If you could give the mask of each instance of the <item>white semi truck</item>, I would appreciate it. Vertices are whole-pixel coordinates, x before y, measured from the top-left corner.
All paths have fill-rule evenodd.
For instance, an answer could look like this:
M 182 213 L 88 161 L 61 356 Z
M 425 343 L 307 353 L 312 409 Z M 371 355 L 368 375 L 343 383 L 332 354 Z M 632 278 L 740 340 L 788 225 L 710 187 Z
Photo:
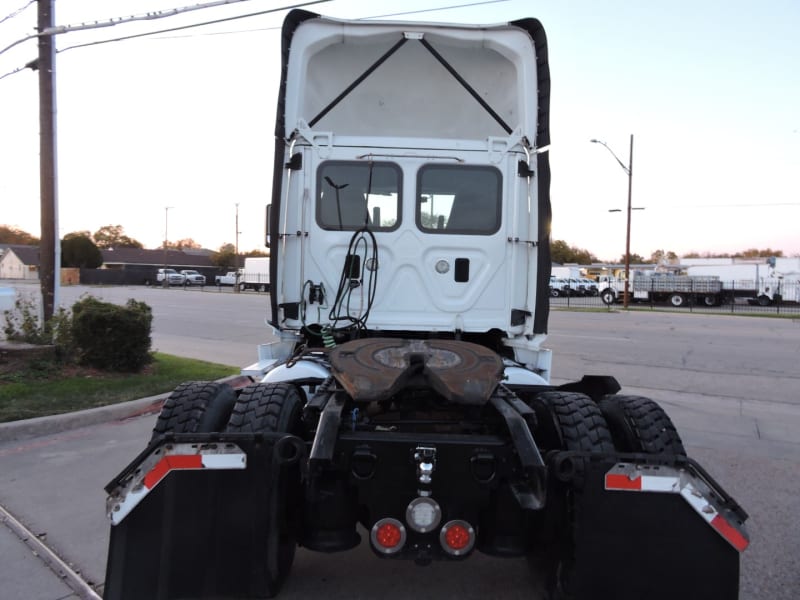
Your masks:
M 614 377 L 593 375 L 559 385 L 551 383 L 551 353 L 546 347 L 550 270 L 549 67 L 545 32 L 535 18 L 485 26 L 379 21 L 340 21 L 295 9 L 284 21 L 270 224 L 271 264 L 270 322 L 279 340 L 259 348 L 259 361 L 241 371 L 248 379 L 236 388 L 219 382 L 184 383 L 167 399 L 147 448 L 107 486 L 111 535 L 105 591 L 106 600 L 154 598 L 259 598 L 275 596 L 290 573 L 297 546 L 319 553 L 343 552 L 367 543 L 377 560 L 409 561 L 397 571 L 437 561 L 465 561 L 477 552 L 502 557 L 526 557 L 550 599 L 737 599 L 740 554 L 747 546 L 746 513 L 687 453 L 669 416 L 653 400 L 620 392 Z M 498 585 L 527 586 L 527 577 Z M 369 569 L 360 554 L 352 569 Z

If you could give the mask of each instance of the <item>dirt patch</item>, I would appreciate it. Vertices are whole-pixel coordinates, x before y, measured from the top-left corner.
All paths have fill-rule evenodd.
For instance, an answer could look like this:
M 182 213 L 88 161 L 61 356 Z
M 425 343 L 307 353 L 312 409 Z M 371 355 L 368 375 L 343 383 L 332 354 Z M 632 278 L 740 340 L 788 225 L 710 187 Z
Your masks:
M 27 371 L 38 366 L 55 363 L 56 358 L 55 347 L 47 345 L 36 345 L 18 342 L 2 341 L 0 344 L 0 379 L 7 375 L 13 375 L 23 371 Z

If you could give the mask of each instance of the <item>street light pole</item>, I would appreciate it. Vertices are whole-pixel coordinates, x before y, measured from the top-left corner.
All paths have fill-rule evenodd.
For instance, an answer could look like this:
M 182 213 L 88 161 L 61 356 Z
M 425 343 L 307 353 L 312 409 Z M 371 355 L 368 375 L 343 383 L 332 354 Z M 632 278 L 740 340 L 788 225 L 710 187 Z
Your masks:
M 239 247 L 238 243 L 239 233 L 239 203 L 236 203 L 235 206 L 236 210 L 235 215 L 235 264 L 234 262 L 235 270 L 235 283 L 234 292 L 237 293 L 240 291 L 239 280 Z
M 174 208 L 170 206 L 165 206 L 165 229 L 163 249 L 164 249 L 164 270 L 163 279 L 162 283 L 163 287 L 168 287 L 169 283 L 168 278 L 166 273 L 167 263 L 168 239 L 168 213 L 169 209 Z
M 589 141 L 593 143 L 598 143 L 604 146 L 614 157 L 628 176 L 627 215 L 625 257 L 625 277 L 623 297 L 623 307 L 627 309 L 629 304 L 630 257 L 630 244 L 631 222 L 632 200 L 632 171 L 633 149 L 633 141 L 634 137 L 631 133 L 630 138 L 629 163 L 627 167 L 616 155 L 605 142 L 595 139 Z

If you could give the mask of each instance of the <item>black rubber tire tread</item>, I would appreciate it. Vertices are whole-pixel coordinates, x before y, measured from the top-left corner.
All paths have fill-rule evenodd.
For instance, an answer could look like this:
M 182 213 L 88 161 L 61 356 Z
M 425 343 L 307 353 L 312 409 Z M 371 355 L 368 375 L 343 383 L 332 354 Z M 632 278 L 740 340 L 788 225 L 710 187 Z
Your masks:
M 236 401 L 235 391 L 228 385 L 220 382 L 193 381 L 183 383 L 176 387 L 165 402 L 154 427 L 151 440 L 162 434 L 171 433 L 206 433 L 222 431 Z
M 575 392 L 567 392 L 554 391 L 537 394 L 537 398 L 546 403 L 550 408 L 559 426 L 562 440 L 562 449 L 572 451 L 605 452 L 614 452 L 615 448 L 606 422 L 599 408 L 587 395 Z
M 288 383 L 259 383 L 247 386 L 242 390 L 230 416 L 226 431 L 231 432 L 302 434 L 302 411 L 304 404 L 303 393 L 295 386 Z M 279 591 L 291 571 L 297 544 L 297 510 L 303 505 L 299 489 L 301 485 L 298 470 L 292 469 L 281 473 L 270 483 L 273 487 L 273 498 L 268 507 L 271 526 L 264 542 L 267 546 L 267 597 L 274 597 Z
M 254 433 L 283 432 L 297 435 L 301 434 L 301 412 L 304 405 L 304 400 L 302 394 L 295 385 L 284 383 L 259 383 L 250 385 L 242 390 L 237 401 L 232 410 L 226 430 L 230 432 L 247 432 Z
M 550 391 L 536 394 L 535 399 L 547 406 L 559 430 L 561 450 L 572 451 L 606 453 L 614 453 L 615 449 L 608 426 L 598 406 L 589 396 L 578 392 Z M 531 563 L 537 573 L 544 574 L 546 581 L 546 597 L 550 600 L 577 600 L 571 591 L 574 567 L 574 548 L 571 541 L 557 554 L 548 556 L 538 565 L 534 559 Z M 578 520 L 580 491 L 568 492 L 564 499 L 567 506 L 569 527 Z M 577 483 L 580 489 L 582 476 Z
M 665 411 L 654 401 L 646 397 L 621 395 L 607 395 L 597 403 L 606 419 L 617 449 L 622 452 L 639 452 L 651 454 L 665 454 L 687 456 L 681 439 L 673 423 Z

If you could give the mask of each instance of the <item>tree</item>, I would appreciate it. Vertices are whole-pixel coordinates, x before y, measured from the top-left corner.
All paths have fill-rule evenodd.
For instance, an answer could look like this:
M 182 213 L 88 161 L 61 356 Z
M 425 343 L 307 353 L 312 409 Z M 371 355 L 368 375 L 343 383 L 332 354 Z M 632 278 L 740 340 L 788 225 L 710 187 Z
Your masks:
M 583 249 L 568 245 L 564 240 L 554 240 L 551 244 L 551 261 L 562 264 L 566 263 L 589 264 L 597 261 L 596 257 L 588 251 Z
M 142 243 L 124 234 L 122 225 L 107 225 L 100 228 L 94 233 L 92 237 L 98 248 L 106 249 L 121 248 L 144 248 Z
M 65 236 L 61 243 L 61 267 L 96 268 L 103 264 L 103 260 L 101 252 L 88 235 L 85 235 L 86 232 L 74 232 Z
M 732 255 L 737 258 L 744 258 L 779 257 L 783 257 L 783 252 L 780 250 L 774 250 L 770 248 L 760 249 L 751 248 Z
M 211 257 L 212 262 L 221 268 L 226 269 L 233 269 L 237 263 L 236 257 L 236 253 L 234 244 L 228 243 L 222 245 L 217 252 L 213 253 Z
M 36 245 L 39 243 L 39 239 L 29 233 L 14 227 L 6 225 L 0 225 L 0 243 L 7 244 L 32 245 Z
M 65 234 L 63 239 L 65 240 L 84 237 L 91 240 L 92 238 L 91 233 L 87 230 L 79 230 L 81 231 L 76 231 Z
M 746 250 L 734 253 L 728 253 L 710 252 L 700 253 L 695 251 L 683 254 L 682 258 L 756 258 L 779 257 L 785 256 L 782 250 L 775 250 L 770 248 L 760 249 L 751 248 Z
M 190 249 L 200 249 L 202 246 L 191 238 L 186 238 L 173 242 L 165 242 L 166 248 L 172 248 L 177 250 Z
M 650 258 L 650 262 L 658 264 L 675 264 L 679 262 L 678 257 L 676 253 L 672 251 L 666 251 L 662 249 L 652 251 Z
M 630 264 L 643 264 L 648 262 L 644 257 L 635 253 L 630 253 Z M 625 255 L 623 254 L 620 259 L 620 263 L 625 264 Z

